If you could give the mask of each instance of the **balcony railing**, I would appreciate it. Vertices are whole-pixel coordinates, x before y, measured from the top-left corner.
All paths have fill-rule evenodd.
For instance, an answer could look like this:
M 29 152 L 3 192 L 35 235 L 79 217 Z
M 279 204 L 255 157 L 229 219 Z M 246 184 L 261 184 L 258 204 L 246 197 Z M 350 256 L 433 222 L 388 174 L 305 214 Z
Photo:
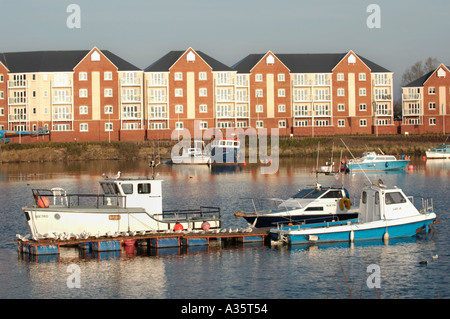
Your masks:
M 167 102 L 167 100 L 166 96 L 151 96 L 150 99 L 150 103 L 163 103 Z
M 417 93 L 413 94 L 402 94 L 402 99 L 405 100 L 419 100 L 421 99 L 421 95 L 420 93 Z
M 384 101 L 393 99 L 391 94 L 376 94 L 375 96 L 375 100 L 380 101 L 380 100 Z
M 220 78 L 216 79 L 215 84 L 218 86 L 229 86 L 234 85 L 234 79 L 218 79 Z
M 122 78 L 120 82 L 122 86 L 137 86 L 141 84 L 141 79 L 139 78 Z
M 234 96 L 231 94 L 226 94 L 224 95 L 216 95 L 216 102 L 233 102 L 234 100 Z
M 236 117 L 239 118 L 248 118 L 249 116 L 249 112 L 247 111 L 236 111 Z
M 294 117 L 311 117 L 311 111 L 307 111 L 301 110 L 303 111 L 294 111 Z
M 141 100 L 141 95 L 123 95 L 122 94 L 121 101 L 126 103 L 131 102 L 140 102 Z
M 63 113 L 61 114 L 53 114 L 52 116 L 52 120 L 55 121 L 71 121 L 73 119 L 73 115 L 69 113 Z
M 72 102 L 72 98 L 69 96 L 55 96 L 52 98 L 53 104 L 71 104 Z
M 168 84 L 168 83 L 167 79 L 159 79 L 155 80 L 151 79 L 147 82 L 147 86 L 167 86 Z
M 11 122 L 22 122 L 27 121 L 27 114 L 11 114 L 8 116 L 8 120 Z
M 331 80 L 329 79 L 320 81 L 310 80 L 295 80 L 294 78 L 293 83 L 293 85 L 296 86 L 330 86 L 331 84 Z
M 27 86 L 27 80 L 11 80 L 13 81 L 8 81 L 8 88 L 26 88 Z
M 123 112 L 122 115 L 122 119 L 125 120 L 132 120 L 141 119 L 141 112 Z
M 404 116 L 414 116 L 423 115 L 423 111 L 421 107 L 420 109 L 403 109 L 402 114 Z
M 61 80 L 55 81 L 52 82 L 52 87 L 71 87 L 72 85 L 72 81 L 69 79 L 65 80 Z
M 27 103 L 27 98 L 25 97 L 11 97 L 7 99 L 9 100 L 8 101 L 9 105 L 26 105 Z
M 391 79 L 375 79 L 373 82 L 374 85 L 377 86 L 390 86 L 392 82 Z
M 376 110 L 374 113 L 375 116 L 389 116 L 393 114 L 392 111 L 393 110 L 388 109 L 390 110 Z

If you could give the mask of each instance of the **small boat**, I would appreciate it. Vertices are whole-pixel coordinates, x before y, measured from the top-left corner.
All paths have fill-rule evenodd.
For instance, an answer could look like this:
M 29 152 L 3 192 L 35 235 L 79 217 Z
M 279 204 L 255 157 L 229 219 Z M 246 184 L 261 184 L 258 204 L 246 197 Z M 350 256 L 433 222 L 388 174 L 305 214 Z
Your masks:
M 450 159 L 450 145 L 448 144 L 442 144 L 438 146 L 438 147 L 430 149 L 426 151 L 426 158 L 429 159 Z
M 184 230 L 201 230 L 204 222 L 209 223 L 211 229 L 219 229 L 221 225 L 220 207 L 201 207 L 197 209 L 190 209 L 162 210 L 162 180 L 151 178 L 120 178 L 114 179 L 109 178 L 99 181 L 103 194 L 68 194 L 63 188 L 43 189 L 33 189 L 34 204 L 23 208 L 27 222 L 33 236 L 48 234 L 88 234 L 100 236 L 106 236 L 119 233 L 142 232 L 173 231 L 176 224 Z
M 419 231 L 424 230 L 428 232 L 431 224 L 436 220 L 436 215 L 433 208 L 432 200 L 423 200 L 423 207 L 420 211 L 414 206 L 412 197 L 407 197 L 402 190 L 396 187 L 388 188 L 380 182 L 363 188 L 361 195 L 359 210 L 359 218 L 345 221 L 320 223 L 305 225 L 281 226 L 270 230 L 270 235 L 272 240 L 278 243 L 297 244 L 306 244 L 328 242 L 339 242 L 346 241 L 351 242 L 359 240 L 378 240 L 401 237 L 410 237 L 415 235 Z
M 390 155 L 378 154 L 372 151 L 368 151 L 363 153 L 360 158 L 350 159 L 347 164 L 349 171 L 382 171 L 399 170 L 403 170 L 409 162 L 410 160 L 408 156 L 402 156 L 402 159 L 397 159 L 394 155 Z
M 172 155 L 172 164 L 205 164 L 209 165 L 211 161 L 211 155 L 207 152 L 203 152 L 202 149 L 205 149 L 203 141 L 194 141 L 194 147 L 190 148 L 183 148 L 182 155 Z
M 234 213 L 235 217 L 242 217 L 253 227 L 259 228 L 268 227 L 272 227 L 278 223 L 297 223 L 308 224 L 322 222 L 341 221 L 358 217 L 356 210 L 351 208 L 351 203 L 348 192 L 345 188 L 329 187 L 322 187 L 319 183 L 313 188 L 308 188 L 301 190 L 296 194 L 287 200 L 277 199 L 265 199 L 276 204 L 274 208 L 256 209 L 257 205 L 264 199 L 246 199 L 251 201 L 251 206 L 253 211 Z
M 240 143 L 239 139 L 234 138 L 230 139 L 224 138 L 219 139 L 215 139 L 210 142 L 211 155 L 211 165 L 224 164 L 236 164 L 240 163 L 241 159 L 240 148 Z

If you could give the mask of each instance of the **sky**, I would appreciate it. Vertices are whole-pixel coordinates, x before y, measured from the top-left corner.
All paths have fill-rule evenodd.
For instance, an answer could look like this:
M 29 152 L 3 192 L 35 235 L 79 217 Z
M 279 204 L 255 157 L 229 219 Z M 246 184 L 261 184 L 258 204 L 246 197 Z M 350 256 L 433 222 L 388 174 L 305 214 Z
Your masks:
M 398 99 L 401 76 L 408 67 L 418 61 L 432 57 L 450 66 L 449 17 L 450 1 L 446 0 L 372 0 L 368 1 L 362 0 L 197 0 L 48 0 L 0 0 L 0 52 L 32 51 L 37 50 L 88 50 L 95 46 L 112 52 L 143 70 L 171 50 L 185 50 L 190 47 L 203 52 L 227 65 L 231 66 L 251 53 L 264 53 L 270 50 L 275 53 L 344 53 L 350 50 L 394 72 L 394 98 Z M 72 3 L 79 6 L 79 20 L 73 20 L 75 11 L 67 9 Z M 369 28 L 367 19 L 377 22 L 379 27 Z M 67 20 L 79 22 L 79 28 L 68 26 Z M 377 4 L 379 11 L 368 10 L 370 4 Z

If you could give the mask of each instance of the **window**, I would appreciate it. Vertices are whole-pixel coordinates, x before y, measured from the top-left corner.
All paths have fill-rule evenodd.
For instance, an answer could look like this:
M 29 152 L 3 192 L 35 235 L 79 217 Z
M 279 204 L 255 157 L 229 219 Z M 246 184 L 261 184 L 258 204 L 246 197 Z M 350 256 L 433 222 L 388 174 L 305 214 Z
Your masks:
M 207 95 L 207 88 L 200 88 L 199 91 L 199 96 L 201 96 L 206 97 Z
M 366 127 L 367 125 L 367 120 L 365 119 L 361 119 L 360 122 L 360 127 Z
M 345 120 L 338 120 L 338 127 L 345 127 Z
M 278 97 L 285 97 L 286 96 L 285 91 L 285 89 L 278 89 Z
M 109 131 L 107 132 L 113 131 L 113 123 L 105 123 L 105 131 Z
M 80 72 L 79 75 L 79 80 L 82 81 L 87 81 L 88 79 L 88 77 L 87 72 Z
M 366 96 L 366 89 L 364 88 L 360 88 L 359 91 L 359 96 Z
M 179 81 L 183 80 L 183 73 L 181 72 L 176 72 L 174 76 L 175 81 Z
M 345 89 L 342 88 L 338 88 L 337 91 L 337 96 L 345 96 Z
M 340 111 L 345 111 L 345 105 L 343 104 L 338 104 L 337 106 L 337 110 Z
M 281 128 L 286 128 L 286 122 L 285 120 L 281 120 L 279 121 L 278 122 L 278 127 Z
M 259 89 L 255 90 L 255 97 L 263 97 L 263 91 L 262 89 Z
M 310 116 L 310 114 L 308 110 L 308 105 L 295 105 L 294 108 L 294 117 L 306 116 Z
M 328 83 L 327 74 L 315 74 L 315 84 L 318 85 L 327 85 Z
M 366 104 L 360 104 L 359 107 L 360 111 L 366 111 L 367 109 L 367 108 Z
M 199 112 L 202 113 L 207 113 L 207 105 L 205 104 L 200 104 L 199 107 Z
M 263 75 L 261 74 L 256 74 L 255 77 L 255 81 L 258 82 L 262 82 L 263 80 Z
M 175 89 L 175 96 L 178 97 L 182 97 L 183 95 L 183 89 L 179 88 L 180 89 Z
M 175 113 L 183 113 L 183 105 L 175 105 Z
M 364 73 L 359 73 L 359 81 L 366 81 L 366 74 Z
M 329 120 L 317 120 L 316 122 L 315 120 L 315 125 L 318 127 L 322 127 L 329 126 Z
M 199 72 L 199 80 L 207 80 L 207 73 L 205 72 Z
M 111 80 L 113 79 L 112 72 L 104 72 L 104 80 Z
M 345 77 L 344 78 L 344 73 L 338 73 L 337 76 L 337 81 L 344 81 Z
M 218 122 L 217 125 L 218 128 L 231 128 L 232 126 L 232 122 Z
M 88 132 L 88 124 L 86 123 L 80 123 L 80 132 Z
M 263 105 L 256 105 L 256 112 L 258 113 L 262 113 L 263 111 Z
M 208 127 L 208 122 L 202 121 L 200 123 L 200 129 L 207 129 Z
M 429 87 L 428 93 L 433 95 L 434 93 L 435 95 L 436 89 L 435 91 L 435 87 Z
M 122 184 L 121 186 L 124 194 L 132 194 L 133 192 L 133 184 Z
M 3 83 L 4 81 L 4 75 L 2 75 L 4 74 L 0 75 L 0 83 Z
M 281 73 L 279 74 L 278 75 L 278 81 L 280 82 L 284 82 L 285 80 L 285 74 Z
M 436 110 L 436 103 L 434 102 L 430 102 L 429 105 L 429 109 L 432 110 Z
M 182 122 L 176 122 L 175 125 L 175 129 L 180 130 L 182 130 L 184 127 L 184 123 Z
M 286 112 L 286 105 L 282 104 L 278 105 L 278 112 Z
M 295 127 L 307 127 L 308 125 L 308 121 L 306 120 L 298 120 L 300 121 L 295 121 L 294 124 Z
M 104 113 L 107 114 L 113 114 L 113 106 L 111 105 L 106 105 L 104 108 Z
M 2 91 L 0 91 L 0 99 L 4 99 L 4 92 Z
M 0 116 L 4 116 L 5 115 L 4 110 L 4 108 L 0 108 Z
M 68 124 L 55 124 L 54 127 L 54 131 L 69 131 L 70 129 L 70 125 Z M 24 128 L 23 130 L 25 130 Z
M 246 128 L 247 126 L 247 122 L 243 121 L 239 121 L 236 123 L 236 127 L 239 128 Z
M 152 119 L 165 118 L 167 118 L 166 106 L 164 105 L 155 105 L 150 107 L 150 114 Z
M 104 89 L 104 97 L 112 97 L 113 95 L 113 90 L 111 89 Z
M 367 203 L 367 192 L 363 191 L 362 194 L 362 203 L 365 204 Z
M 150 194 L 151 192 L 151 184 L 149 183 L 139 183 L 138 186 L 138 194 Z
M 256 128 L 263 128 L 263 121 L 256 121 Z
M 393 204 L 406 203 L 406 200 L 403 195 L 399 192 L 394 192 L 390 193 L 386 193 L 385 196 L 385 203 L 388 205 Z
M 80 106 L 79 109 L 79 114 L 88 114 L 88 106 Z
M 429 125 L 436 125 L 436 118 L 429 118 Z
M 139 128 L 139 124 L 137 123 L 123 123 L 123 129 L 126 130 L 138 130 Z
M 79 97 L 88 97 L 88 90 L 86 89 L 80 89 L 79 92 Z

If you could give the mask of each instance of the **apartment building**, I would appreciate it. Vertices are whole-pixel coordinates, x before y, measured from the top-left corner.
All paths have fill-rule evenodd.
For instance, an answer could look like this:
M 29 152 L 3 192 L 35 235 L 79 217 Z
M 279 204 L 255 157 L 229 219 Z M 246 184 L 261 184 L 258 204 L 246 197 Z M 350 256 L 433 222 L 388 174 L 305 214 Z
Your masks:
M 200 133 L 209 128 L 218 128 L 235 127 L 235 76 L 236 72 L 229 67 L 202 52 L 190 48 L 185 51 L 171 51 L 149 66 L 144 70 L 147 117 L 148 138 L 171 138 L 172 132 L 188 129 L 193 135 L 195 131 Z
M 340 134 L 370 134 L 375 133 L 386 134 L 396 133 L 396 127 L 393 120 L 393 73 L 386 69 L 358 55 L 352 51 L 340 54 L 275 54 L 270 51 L 264 54 L 250 54 L 232 67 L 237 71 L 237 77 L 243 77 L 249 84 L 246 88 L 250 97 L 248 107 L 251 118 L 250 123 L 255 128 L 279 128 L 281 135 L 295 135 L 310 136 Z
M 189 48 L 183 51 L 170 51 L 143 70 L 108 51 L 95 48 L 89 50 L 17 52 L 0 54 L 0 129 L 34 131 L 45 126 L 51 135 L 38 139 L 56 141 L 103 141 L 159 139 L 169 139 L 185 128 L 192 134 L 229 128 L 278 128 L 281 135 L 314 136 L 340 134 L 392 134 L 398 132 L 393 120 L 392 72 L 352 52 L 328 54 L 276 54 L 270 51 L 262 54 L 250 54 L 230 67 L 202 52 Z
M 144 138 L 145 132 L 143 120 L 141 115 L 143 111 L 142 90 L 143 71 L 108 51 L 102 51 L 95 47 L 90 50 L 17 52 L 0 54 L 0 128 L 16 131 L 35 131 L 44 126 L 52 133 L 46 137 L 53 141 L 132 140 Z
M 402 134 L 439 133 L 447 134 L 450 130 L 450 67 L 440 64 L 436 69 L 413 81 L 402 88 Z

